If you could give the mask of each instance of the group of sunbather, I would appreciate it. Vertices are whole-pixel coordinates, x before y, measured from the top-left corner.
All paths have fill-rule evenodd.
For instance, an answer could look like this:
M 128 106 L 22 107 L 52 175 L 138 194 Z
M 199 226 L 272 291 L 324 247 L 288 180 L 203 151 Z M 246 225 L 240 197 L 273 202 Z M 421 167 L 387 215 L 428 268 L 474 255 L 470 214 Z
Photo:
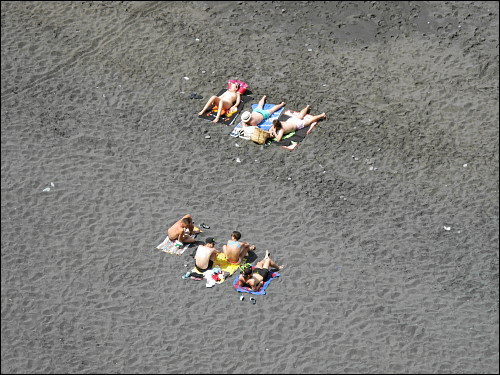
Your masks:
M 255 251 L 256 247 L 246 242 L 239 241 L 242 234 L 238 231 L 233 231 L 229 240 L 222 247 L 222 251 L 215 248 L 216 240 L 212 237 L 208 237 L 203 245 L 199 245 L 194 256 L 195 262 L 195 267 L 198 272 L 202 273 L 212 268 L 216 257 L 220 253 L 224 254 L 227 262 L 233 264 L 241 264 L 249 251 Z M 284 266 L 279 265 L 270 258 L 268 249 L 264 258 L 256 264 L 255 268 L 249 267 L 245 268 L 239 278 L 239 285 L 242 287 L 249 287 L 256 292 L 260 289 L 268 275 L 271 267 L 277 269 L 282 269 Z M 196 238 L 191 235 L 200 233 L 200 229 L 194 226 L 191 214 L 187 214 L 180 219 L 167 230 L 168 238 L 172 241 L 178 241 L 184 244 L 190 244 L 196 242 Z
M 249 251 L 254 251 L 256 247 L 246 242 L 239 241 L 242 233 L 233 230 L 230 240 L 222 246 L 222 251 L 215 248 L 216 240 L 212 237 L 207 238 L 204 245 L 199 245 L 194 256 L 196 270 L 202 273 L 212 268 L 217 255 L 223 252 L 228 263 L 240 264 Z M 285 121 L 274 120 L 267 136 L 280 142 L 284 135 L 301 129 L 328 116 L 324 113 L 304 120 L 310 109 L 309 104 L 299 112 L 298 116 L 291 116 Z M 218 123 L 223 112 L 236 112 L 241 101 L 240 84 L 236 82 L 232 82 L 227 90 L 219 96 L 212 95 L 198 115 L 202 116 L 207 110 L 217 106 L 217 114 L 213 122 Z M 247 286 L 256 292 L 262 286 L 269 273 L 270 268 L 282 269 L 283 267 L 274 262 L 270 257 L 270 253 L 267 249 L 265 257 L 253 267 L 248 267 L 244 269 L 239 277 L 239 286 Z M 196 243 L 196 238 L 191 236 L 200 233 L 200 229 L 194 226 L 192 216 L 187 214 L 168 229 L 167 233 L 170 241 L 186 244 Z M 268 109 L 264 109 L 267 98 L 265 94 L 258 103 L 257 107 L 252 112 L 246 111 L 241 114 L 242 126 L 256 126 L 271 117 L 273 113 L 284 107 L 287 103 L 283 102 Z
M 268 134 L 268 138 L 273 138 L 279 142 L 285 135 L 296 131 L 308 126 L 317 121 L 328 117 L 325 113 L 311 117 L 306 120 L 304 119 L 310 109 L 310 105 L 307 106 L 301 110 L 298 116 L 291 116 L 285 121 L 274 120 Z M 228 90 L 224 91 L 220 96 L 212 96 L 198 115 L 201 116 L 210 108 L 217 105 L 217 114 L 213 122 L 218 122 L 220 118 L 222 109 L 231 112 L 236 110 L 241 101 L 241 95 L 238 91 L 240 86 L 238 83 L 232 83 Z M 284 101 L 267 110 L 263 109 L 267 98 L 265 94 L 258 103 L 257 107 L 252 112 L 246 111 L 241 114 L 242 126 L 257 126 L 262 122 L 268 119 L 272 114 L 286 105 Z

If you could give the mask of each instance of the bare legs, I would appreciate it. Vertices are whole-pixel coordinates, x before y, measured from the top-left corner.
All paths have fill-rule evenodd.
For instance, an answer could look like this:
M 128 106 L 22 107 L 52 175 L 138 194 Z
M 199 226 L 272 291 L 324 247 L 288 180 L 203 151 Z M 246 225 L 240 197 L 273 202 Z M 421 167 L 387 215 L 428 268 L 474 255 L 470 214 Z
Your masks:
M 309 112 L 311 106 L 309 105 L 308 105 L 300 111 L 298 118 L 300 119 L 304 119 L 305 115 Z
M 221 112 L 223 108 L 227 110 L 231 108 L 232 104 L 232 103 L 220 99 L 219 102 L 218 107 L 218 111 L 216 117 L 213 121 L 215 123 L 217 123 L 218 122 L 220 118 Z
M 327 117 L 325 113 L 322 113 L 322 114 L 315 116 L 314 116 L 308 120 L 305 121 L 305 125 L 303 126 L 307 126 L 311 124 Z M 304 118 L 309 111 L 311 106 L 309 105 L 306 106 L 306 107 L 301 110 L 298 116 L 299 119 L 304 119 Z
M 207 102 L 203 109 L 203 110 L 198 113 L 199 116 L 203 115 L 208 108 L 213 105 L 216 104 L 218 105 L 220 98 L 216 96 L 212 96 Z
M 187 243 L 192 243 L 196 242 L 196 239 L 192 237 L 186 233 L 182 233 L 179 237 L 178 239 L 180 242 Z
M 255 265 L 259 268 L 263 268 L 268 269 L 271 267 L 277 269 L 281 269 L 285 267 L 279 265 L 270 258 L 268 249 L 267 251 L 266 249 L 266 255 L 263 260 L 260 261 Z
M 263 109 L 264 106 L 266 101 L 267 96 L 265 95 L 264 95 L 259 102 L 258 105 L 259 108 Z
M 252 251 L 255 250 L 256 247 L 247 243 L 245 243 L 241 246 L 240 257 L 239 259 L 242 259 L 247 255 L 248 251 Z
M 286 105 L 286 102 L 282 102 L 278 105 L 275 105 L 275 106 L 268 110 L 270 114 L 272 114 L 278 110 Z M 258 104 L 258 108 L 263 109 L 266 102 L 267 97 L 265 94 L 261 99 Z
M 328 116 L 324 113 L 321 114 L 316 116 L 314 116 L 310 119 L 305 121 L 305 126 L 307 126 L 313 123 L 322 119 L 326 118 Z
M 198 116 L 202 116 L 210 106 L 217 105 L 218 109 L 216 117 L 213 121 L 215 123 L 219 121 L 222 109 L 227 109 L 231 108 L 232 104 L 219 98 L 218 96 L 212 96 L 207 102 L 203 109 L 203 110 L 198 113 Z
M 286 105 L 286 102 L 281 102 L 280 104 L 275 106 L 268 110 L 270 114 L 272 114 L 278 110 Z

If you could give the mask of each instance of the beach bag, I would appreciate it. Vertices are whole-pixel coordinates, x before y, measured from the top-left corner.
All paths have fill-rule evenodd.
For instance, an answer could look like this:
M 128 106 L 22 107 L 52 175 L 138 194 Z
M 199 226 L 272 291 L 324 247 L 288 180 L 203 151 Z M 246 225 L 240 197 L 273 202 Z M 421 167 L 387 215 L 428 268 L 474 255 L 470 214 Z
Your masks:
M 248 140 L 250 140 L 256 127 L 254 126 L 247 126 L 240 128 L 238 135 L 241 138 Z
M 251 136 L 251 140 L 256 143 L 259 144 L 264 144 L 269 137 L 269 132 L 257 127 L 256 126 Z

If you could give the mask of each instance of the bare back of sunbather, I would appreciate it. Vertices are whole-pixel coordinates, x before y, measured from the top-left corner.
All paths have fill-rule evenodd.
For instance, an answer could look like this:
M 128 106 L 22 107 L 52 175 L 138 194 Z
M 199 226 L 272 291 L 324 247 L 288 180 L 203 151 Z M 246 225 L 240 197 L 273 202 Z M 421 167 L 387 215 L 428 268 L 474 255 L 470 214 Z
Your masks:
M 281 123 L 285 134 L 295 131 L 299 129 L 304 126 L 304 120 L 296 117 L 290 117 L 289 119 Z

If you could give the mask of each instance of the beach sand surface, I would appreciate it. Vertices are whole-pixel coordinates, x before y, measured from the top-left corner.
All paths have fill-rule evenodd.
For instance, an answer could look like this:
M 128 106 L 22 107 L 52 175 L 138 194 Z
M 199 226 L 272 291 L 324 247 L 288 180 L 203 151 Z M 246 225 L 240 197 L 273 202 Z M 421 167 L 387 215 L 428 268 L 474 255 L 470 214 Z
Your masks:
M 499 108 L 499 2 L 308 2 L 249 2 L 245 1 L 189 2 L 1 2 L 1 373 L 499 373 Z M 194 265 L 190 248 L 181 257 L 156 250 L 170 225 L 189 212 L 196 223 L 210 225 L 197 239 L 214 236 L 220 249 L 235 229 L 242 233 L 242 240 L 258 246 L 252 258 L 261 259 L 268 248 L 277 262 L 286 266 L 253 305 L 232 288 L 234 277 L 212 288 L 181 276 Z M 286 109 L 299 110 L 309 103 L 313 114 L 328 114 L 294 151 L 231 137 L 232 128 L 196 117 L 209 97 L 225 87 L 230 78 L 247 82 L 253 99 L 246 108 L 266 94 L 269 103 L 287 102 Z M 204 99 L 189 99 L 194 92 Z

